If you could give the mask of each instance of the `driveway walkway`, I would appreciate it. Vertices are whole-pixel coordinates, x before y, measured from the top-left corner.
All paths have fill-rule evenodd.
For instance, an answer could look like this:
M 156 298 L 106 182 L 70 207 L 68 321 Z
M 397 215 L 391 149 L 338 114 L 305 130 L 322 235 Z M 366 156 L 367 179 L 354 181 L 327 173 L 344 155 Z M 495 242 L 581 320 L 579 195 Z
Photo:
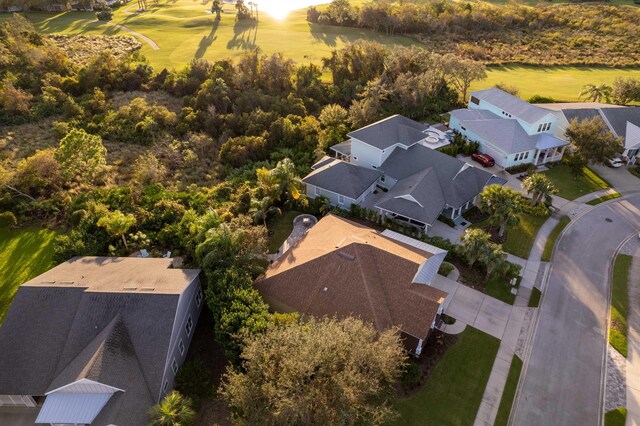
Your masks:
M 591 210 L 580 216 L 567 227 L 558 244 L 542 303 L 539 309 L 539 319 L 527 361 L 512 421 L 516 425 L 600 425 L 601 419 L 603 364 L 605 357 L 606 334 L 609 293 L 609 269 L 612 255 L 620 243 L 640 228 L 640 195 L 631 198 L 606 204 Z

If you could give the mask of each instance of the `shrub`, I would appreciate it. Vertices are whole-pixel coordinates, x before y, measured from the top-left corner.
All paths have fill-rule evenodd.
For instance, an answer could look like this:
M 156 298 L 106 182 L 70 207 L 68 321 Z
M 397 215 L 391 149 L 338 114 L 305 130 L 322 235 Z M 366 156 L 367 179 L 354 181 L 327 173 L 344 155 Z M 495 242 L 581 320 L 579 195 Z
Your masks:
M 104 22 L 112 20 L 113 14 L 111 8 L 107 8 L 96 12 L 96 18 L 100 21 L 104 21 Z
M 440 266 L 439 271 L 438 269 L 438 274 L 445 276 L 447 276 L 454 270 L 454 266 L 450 263 L 446 262 L 443 262 Z
M 213 398 L 214 394 L 214 386 L 212 378 L 212 373 L 200 359 L 187 362 L 180 368 L 176 376 L 176 389 L 184 395 L 194 400 L 195 406 L 199 406 L 203 399 Z
M 456 225 L 454 221 L 448 217 L 444 216 L 445 215 L 440 215 L 438 218 L 439 221 L 444 223 L 453 228 L 455 228 Z
M 414 384 L 419 382 L 422 373 L 420 367 L 416 362 L 412 360 L 408 360 L 405 364 L 403 371 L 402 370 L 401 382 L 406 385 Z
M 5 212 L 0 213 L 0 228 L 6 228 L 13 227 L 17 225 L 17 221 L 16 217 L 13 212 L 7 211 Z
M 525 172 L 526 172 L 533 166 L 529 163 L 524 163 L 526 164 L 522 164 L 505 168 L 507 169 L 504 170 L 513 175 Z
M 554 98 L 541 96 L 542 95 L 534 95 L 528 99 L 529 104 L 530 103 L 555 103 L 556 101 Z

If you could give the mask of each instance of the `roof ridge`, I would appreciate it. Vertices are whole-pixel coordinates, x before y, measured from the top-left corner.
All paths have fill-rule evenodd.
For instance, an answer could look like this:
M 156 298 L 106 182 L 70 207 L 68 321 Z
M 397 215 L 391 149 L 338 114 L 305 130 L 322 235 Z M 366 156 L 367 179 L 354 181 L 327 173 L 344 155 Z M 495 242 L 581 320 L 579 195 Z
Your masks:
M 363 282 L 366 295 L 377 329 L 383 329 L 392 324 L 393 324 L 393 318 L 390 311 L 388 303 L 388 298 L 384 286 L 380 285 L 380 271 L 377 262 L 367 262 L 367 268 L 359 257 L 358 254 L 372 256 L 371 249 L 374 248 L 364 243 L 357 243 L 355 242 L 349 245 L 353 245 L 356 252 L 356 259 Z M 376 305 L 373 301 L 373 291 L 383 295 L 384 302 L 376 310 Z M 368 279 L 368 274 L 374 273 L 377 276 L 372 280 Z M 379 314 L 383 316 L 384 318 L 379 318 Z

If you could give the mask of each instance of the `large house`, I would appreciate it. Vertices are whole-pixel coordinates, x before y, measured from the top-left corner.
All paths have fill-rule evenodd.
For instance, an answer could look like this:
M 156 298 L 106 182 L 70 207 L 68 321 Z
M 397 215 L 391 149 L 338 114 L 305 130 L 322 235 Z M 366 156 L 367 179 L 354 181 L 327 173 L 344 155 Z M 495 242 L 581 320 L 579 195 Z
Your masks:
M 312 166 L 312 172 L 303 179 L 308 198 L 327 197 L 332 205 L 348 210 L 354 204 L 373 210 L 384 216 L 412 224 L 427 231 L 440 214 L 454 220 L 460 217 L 462 213 L 473 205 L 484 186 L 494 183 L 504 184 L 504 180 L 462 161 L 437 151 L 433 147 L 449 143 L 444 132 L 399 115 L 395 115 L 348 134 L 350 140 L 332 147 L 338 158 L 325 157 Z
M 413 353 L 419 355 L 431 331 L 438 322 L 447 293 L 432 286 L 435 281 L 448 279 L 436 274 L 447 252 L 422 242 L 388 230 L 381 232 L 329 214 L 322 219 L 305 234 L 302 239 L 268 268 L 264 276 L 256 280 L 256 288 L 273 309 L 283 312 L 298 312 L 304 315 L 345 317 L 355 316 L 372 323 L 380 332 L 394 326 L 399 327 L 407 349 Z
M 50 424 L 55 425 L 100 425 L 134 426 L 147 424 L 147 410 L 172 389 L 177 371 L 184 360 L 203 304 L 203 295 L 199 281 L 199 270 L 179 269 L 172 268 L 172 259 L 146 258 L 76 257 L 21 285 L 0 329 L 0 425 Z
M 491 155 L 499 166 L 505 168 L 526 164 L 540 165 L 561 160 L 568 142 L 556 136 L 558 127 L 558 116 L 551 111 L 529 103 L 497 88 L 471 92 L 468 108 L 455 110 L 450 113 L 449 127 L 471 140 L 479 143 L 481 152 Z
M 640 155 L 640 107 L 625 107 L 613 105 L 596 103 L 560 103 L 540 105 L 553 112 L 558 117 L 558 131 L 557 136 L 564 137 L 564 132 L 571 121 L 575 119 L 579 121 L 596 118 L 597 117 L 601 118 L 614 136 L 623 138 L 623 151 L 621 155 L 627 159 L 631 164 L 635 163 Z

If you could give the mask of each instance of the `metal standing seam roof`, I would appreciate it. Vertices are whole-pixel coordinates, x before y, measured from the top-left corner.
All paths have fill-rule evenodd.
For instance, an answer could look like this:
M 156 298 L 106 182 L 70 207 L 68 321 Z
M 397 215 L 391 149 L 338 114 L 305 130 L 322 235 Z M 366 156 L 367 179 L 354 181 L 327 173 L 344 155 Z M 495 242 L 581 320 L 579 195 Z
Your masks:
M 506 112 L 530 124 L 534 124 L 550 113 L 550 111 L 540 107 L 531 104 L 500 89 L 494 87 L 489 89 L 471 92 L 470 95 L 475 97 L 501 109 Z
M 423 131 L 430 127 L 400 115 L 394 115 L 349 133 L 348 136 L 354 138 L 374 147 L 383 150 L 400 143 L 406 146 L 410 146 L 427 137 Z
M 112 393 L 76 393 L 56 392 L 47 396 L 35 422 L 37 423 L 68 424 L 91 424 L 112 396 Z

